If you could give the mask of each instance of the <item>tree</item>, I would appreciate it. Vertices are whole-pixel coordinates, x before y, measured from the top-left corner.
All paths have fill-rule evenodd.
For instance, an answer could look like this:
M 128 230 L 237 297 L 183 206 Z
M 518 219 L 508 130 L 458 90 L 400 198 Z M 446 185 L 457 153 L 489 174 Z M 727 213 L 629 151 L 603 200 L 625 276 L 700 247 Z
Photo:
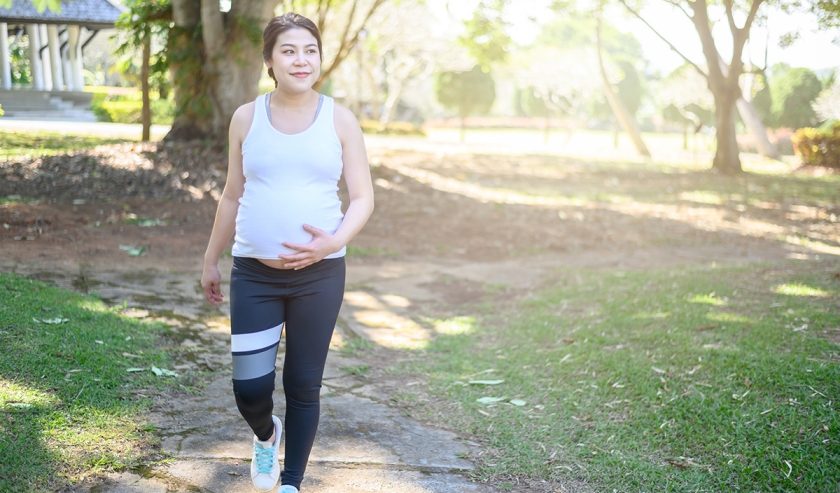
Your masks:
M 128 38 L 117 48 L 116 54 L 125 56 L 125 65 L 130 65 L 130 61 L 135 57 L 138 51 L 142 53 L 141 65 L 139 73 L 143 104 L 141 113 L 142 129 L 142 140 L 147 142 L 150 138 L 151 117 L 150 98 L 150 81 L 154 80 L 159 82 L 169 69 L 164 49 L 171 18 L 171 0 L 133 0 L 127 3 L 128 11 L 123 14 L 117 22 L 116 27 L 128 33 Z M 152 46 L 154 40 L 159 48 L 155 50 L 153 63 Z
M 463 142 L 465 138 L 466 125 L 465 118 L 471 115 L 488 113 L 495 99 L 495 84 L 491 75 L 483 69 L 477 65 L 467 72 L 444 72 L 439 75 L 437 80 L 436 95 L 439 102 L 446 107 L 455 110 L 461 119 L 461 141 Z
M 203 138 L 225 141 L 230 120 L 235 110 L 241 105 L 254 99 L 257 95 L 259 79 L 263 69 L 261 49 L 262 29 L 273 14 L 275 7 L 281 4 L 278 0 L 231 0 L 229 11 L 223 13 L 219 0 L 172 0 L 172 25 L 169 32 L 167 49 L 177 111 L 172 128 L 166 139 L 173 140 L 187 140 Z M 348 56 L 358 41 L 364 26 L 373 14 L 386 0 L 284 0 L 282 4 L 283 10 L 294 10 L 312 19 L 322 32 L 326 54 L 320 78 L 315 87 L 319 88 Z
M 674 6 L 692 22 L 701 43 L 706 65 L 705 69 L 681 53 L 678 48 L 655 29 L 640 12 L 625 0 L 618 0 L 625 9 L 644 23 L 699 73 L 706 79 L 708 87 L 713 96 L 715 108 L 716 150 L 712 165 L 713 169 L 725 174 L 734 174 L 742 171 L 735 131 L 736 102 L 741 98 L 741 92 L 739 79 L 744 69 L 743 52 L 750 30 L 764 0 L 746 0 L 746 12 L 737 12 L 733 0 L 723 0 L 725 15 L 732 38 L 732 57 L 727 61 L 723 61 L 712 33 L 713 24 L 707 0 L 665 0 Z M 736 15 L 744 19 L 740 27 L 736 20 Z
M 816 114 L 812 105 L 820 94 L 822 88 L 819 79 L 813 71 L 805 68 L 794 68 L 785 72 L 783 76 L 774 83 L 772 94 L 772 110 L 778 125 L 795 129 L 812 126 L 816 123 Z
M 816 100 L 814 104 L 814 108 L 819 118 L 823 120 L 840 120 L 840 69 L 834 70 L 833 82 L 824 90 Z
M 678 121 L 683 124 L 683 148 L 688 149 L 688 132 L 689 126 L 693 127 L 693 135 L 700 131 L 703 125 L 708 123 L 705 118 L 712 114 L 711 109 L 714 105 L 714 101 L 703 77 L 696 72 L 692 66 L 685 64 L 676 69 L 662 80 L 656 92 L 658 105 L 663 108 L 663 116 L 672 121 Z
M 474 65 L 465 48 L 454 42 L 454 35 L 449 37 L 434 26 L 437 21 L 423 0 L 406 0 L 389 8 L 381 8 L 369 23 L 368 34 L 364 49 L 359 55 L 365 57 L 364 67 L 368 68 L 368 73 L 381 97 L 383 107 L 379 120 L 386 124 L 393 119 L 404 92 L 428 79 L 433 73 L 451 71 L 467 71 Z M 428 22 L 416 22 L 423 18 Z M 405 29 L 406 25 L 411 25 L 412 29 Z
M 632 114 L 628 110 L 624 103 L 614 91 L 604 64 L 601 36 L 602 26 L 600 11 L 596 17 L 597 21 L 596 30 L 596 47 L 598 58 L 599 70 L 604 88 L 605 95 L 616 119 L 621 127 L 631 138 L 639 154 L 646 157 L 650 157 L 650 153 L 643 141 L 640 133 Z

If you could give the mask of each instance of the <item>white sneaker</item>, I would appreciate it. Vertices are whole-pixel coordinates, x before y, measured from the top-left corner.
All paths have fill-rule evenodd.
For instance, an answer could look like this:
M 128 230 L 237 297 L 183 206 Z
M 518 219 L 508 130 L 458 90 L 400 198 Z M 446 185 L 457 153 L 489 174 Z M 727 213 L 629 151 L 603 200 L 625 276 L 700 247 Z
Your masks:
M 299 493 L 299 490 L 293 486 L 289 485 L 283 485 L 278 491 L 278 493 Z
M 275 426 L 275 438 L 273 444 L 267 441 L 263 442 L 254 437 L 254 452 L 251 464 L 251 471 L 252 483 L 256 489 L 263 492 L 267 492 L 273 489 L 279 480 L 280 474 L 280 468 L 278 459 L 279 453 L 279 446 L 282 430 L 282 425 L 280 421 L 277 417 L 271 416 Z

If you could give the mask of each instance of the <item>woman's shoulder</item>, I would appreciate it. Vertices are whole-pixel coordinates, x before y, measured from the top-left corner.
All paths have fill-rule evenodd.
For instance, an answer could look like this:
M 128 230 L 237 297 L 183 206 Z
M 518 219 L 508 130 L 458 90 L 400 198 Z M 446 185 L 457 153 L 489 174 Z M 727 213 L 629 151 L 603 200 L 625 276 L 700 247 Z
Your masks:
M 232 118 L 232 123 L 240 124 L 245 123 L 250 124 L 253 118 L 256 106 L 255 101 L 251 101 L 242 105 L 238 107 L 234 114 Z
M 336 130 L 340 136 L 343 132 L 354 131 L 360 128 L 358 120 L 352 111 L 337 102 L 334 105 L 334 117 Z
M 247 135 L 253 121 L 256 106 L 254 101 L 239 106 L 232 116 L 230 126 L 230 131 L 231 135 L 238 135 L 243 141 L 246 135 Z

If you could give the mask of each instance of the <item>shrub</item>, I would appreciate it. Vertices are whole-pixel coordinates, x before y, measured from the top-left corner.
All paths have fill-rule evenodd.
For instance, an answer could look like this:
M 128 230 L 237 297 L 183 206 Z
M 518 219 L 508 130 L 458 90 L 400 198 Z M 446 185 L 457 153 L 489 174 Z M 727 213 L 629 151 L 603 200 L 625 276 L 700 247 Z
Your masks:
M 840 121 L 836 121 L 822 129 L 812 128 L 804 128 L 797 131 L 793 138 L 793 145 L 795 153 L 799 156 L 803 164 L 840 169 Z
M 782 127 L 799 128 L 808 127 L 815 124 L 817 117 L 812 105 L 819 95 L 822 88 L 819 79 L 813 71 L 805 68 L 795 68 L 789 70 L 776 82 L 771 85 L 772 105 L 772 111 L 777 125 Z
M 109 101 L 105 100 L 97 104 L 92 104 L 92 109 L 97 118 L 101 121 L 119 123 L 141 123 L 142 101 Z M 174 106 L 172 102 L 165 100 L 151 100 L 152 123 L 157 124 L 171 124 L 174 118 Z

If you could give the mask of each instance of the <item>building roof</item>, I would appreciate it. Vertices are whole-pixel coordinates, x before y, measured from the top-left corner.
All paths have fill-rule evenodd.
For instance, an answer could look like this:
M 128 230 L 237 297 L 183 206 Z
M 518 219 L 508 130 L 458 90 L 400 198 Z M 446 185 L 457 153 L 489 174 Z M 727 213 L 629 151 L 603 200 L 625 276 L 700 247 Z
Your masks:
M 6 8 L 0 7 L 0 21 L 12 24 L 37 23 L 42 24 L 62 24 L 81 25 L 93 29 L 112 28 L 116 20 L 127 9 L 109 0 L 61 0 L 61 10 L 57 12 L 47 9 L 40 13 L 31 0 L 11 0 L 11 7 Z

